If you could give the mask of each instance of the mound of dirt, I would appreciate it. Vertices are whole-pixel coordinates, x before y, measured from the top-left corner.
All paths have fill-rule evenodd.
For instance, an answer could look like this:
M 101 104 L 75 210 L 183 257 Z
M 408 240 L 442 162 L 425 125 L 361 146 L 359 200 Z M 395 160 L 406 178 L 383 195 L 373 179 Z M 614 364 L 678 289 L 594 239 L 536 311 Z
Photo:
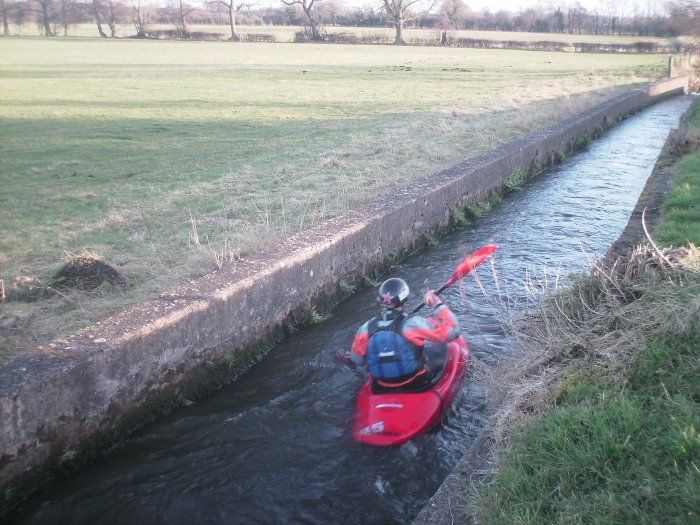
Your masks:
M 106 262 L 98 258 L 87 255 L 80 255 L 73 258 L 69 261 L 54 275 L 51 287 L 59 289 L 65 289 L 85 291 L 89 291 L 94 290 L 104 284 L 120 287 L 126 286 L 126 281 L 120 273 Z

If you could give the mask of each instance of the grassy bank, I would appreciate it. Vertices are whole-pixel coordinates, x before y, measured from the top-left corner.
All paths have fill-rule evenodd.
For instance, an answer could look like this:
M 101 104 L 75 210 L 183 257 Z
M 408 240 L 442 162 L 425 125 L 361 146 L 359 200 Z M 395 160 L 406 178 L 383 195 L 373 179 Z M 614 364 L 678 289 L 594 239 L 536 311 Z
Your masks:
M 640 249 L 612 269 L 598 264 L 589 275 L 577 277 L 565 291 L 540 300 L 527 329 L 518 334 L 526 349 L 524 358 L 509 372 L 508 409 L 500 420 L 496 470 L 489 482 L 478 488 L 480 523 L 697 523 L 700 518 L 700 285 L 700 253 L 689 241 L 697 243 L 700 224 L 697 193 L 700 189 L 699 151 L 695 150 L 678 161 L 673 188 L 667 199 L 661 225 L 655 235 L 657 245 L 685 245 L 687 249 Z M 687 128 L 690 146 L 700 124 L 700 104 L 696 102 Z
M 0 358 L 47 342 L 225 264 L 265 247 L 404 184 L 563 119 L 635 85 L 658 78 L 666 68 L 663 56 L 581 55 L 431 48 L 258 44 L 82 39 L 9 38 L 0 40 L 0 219 L 0 276 L 7 296 L 0 319 Z M 92 292 L 51 291 L 52 278 L 66 260 L 87 251 L 114 266 L 128 283 L 127 287 L 101 287 Z
M 688 119 L 687 131 L 678 146 L 692 151 L 685 155 L 676 165 L 676 174 L 673 186 L 669 195 L 664 204 L 664 218 L 657 231 L 655 237 L 664 245 L 682 246 L 689 242 L 700 247 L 700 152 L 698 148 L 700 141 L 700 104 L 695 102 Z

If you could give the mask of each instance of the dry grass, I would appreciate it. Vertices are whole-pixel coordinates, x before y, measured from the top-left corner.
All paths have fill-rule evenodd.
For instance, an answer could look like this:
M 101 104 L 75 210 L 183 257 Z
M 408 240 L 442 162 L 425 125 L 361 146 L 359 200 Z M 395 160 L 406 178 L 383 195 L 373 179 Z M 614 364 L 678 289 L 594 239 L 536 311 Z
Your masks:
M 475 471 L 460 497 L 459 515 L 488 523 L 514 522 L 523 523 L 607 523 L 614 515 L 620 523 L 656 522 L 657 515 L 694 516 L 699 506 L 685 495 L 697 490 L 697 434 L 692 424 L 697 391 L 697 344 L 700 331 L 700 250 L 691 244 L 688 248 L 658 250 L 649 246 L 638 247 L 632 254 L 613 263 L 593 262 L 590 272 L 561 288 L 557 278 L 529 279 L 528 316 L 509 319 L 510 331 L 523 353 L 498 372 L 498 410 L 490 422 L 488 448 L 480 453 L 486 465 Z M 640 490 L 646 494 L 640 503 Z
M 580 276 L 563 289 L 557 279 L 538 279 L 531 276 L 527 285 L 528 292 L 527 316 L 508 320 L 511 332 L 523 354 L 507 365 L 499 377 L 503 402 L 494 422 L 494 435 L 499 446 L 504 446 L 510 432 L 536 415 L 549 411 L 557 402 L 557 391 L 565 374 L 573 368 L 592 365 L 606 369 L 608 373 L 621 378 L 630 357 L 644 347 L 650 338 L 666 333 L 690 334 L 700 326 L 700 250 L 692 246 L 687 248 L 655 250 L 649 246 L 641 246 L 626 258 L 620 258 L 612 266 L 595 260 L 589 275 Z
M 489 403 L 495 411 L 484 434 L 486 438 L 477 454 L 478 463 L 469 464 L 470 477 L 464 490 L 450 494 L 451 512 L 470 523 L 484 518 L 483 490 L 491 485 L 504 460 L 511 450 L 511 437 L 537 419 L 550 413 L 582 378 L 607 384 L 623 384 L 632 358 L 662 334 L 679 334 L 691 336 L 700 330 L 700 250 L 692 245 L 688 248 L 657 250 L 648 245 L 637 247 L 631 254 L 614 262 L 592 261 L 590 272 L 564 285 L 557 274 L 551 275 L 545 268 L 543 277 L 528 276 L 525 304 L 510 302 L 503 304 L 506 314 L 502 322 L 520 350 L 517 356 L 502 364 L 497 371 L 484 363 L 472 362 L 471 381 L 490 385 Z

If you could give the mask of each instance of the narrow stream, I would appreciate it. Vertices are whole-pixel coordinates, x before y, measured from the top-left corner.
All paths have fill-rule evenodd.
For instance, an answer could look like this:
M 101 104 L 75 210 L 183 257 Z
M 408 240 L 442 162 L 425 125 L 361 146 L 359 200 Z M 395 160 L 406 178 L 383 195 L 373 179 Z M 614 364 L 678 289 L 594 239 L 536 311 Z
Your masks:
M 485 388 L 468 380 L 445 420 L 438 428 L 398 448 L 378 449 L 355 443 L 350 432 L 355 398 L 364 377 L 360 373 L 340 364 L 335 356 L 349 346 L 357 326 L 377 312 L 373 289 L 365 288 L 339 306 L 330 319 L 294 335 L 281 344 L 241 380 L 146 427 L 81 470 L 44 488 L 8 517 L 10 523 L 37 524 L 196 524 L 331 524 L 410 523 L 477 436 L 486 421 Z M 472 225 L 450 234 L 435 247 L 415 254 L 390 271 L 410 282 L 414 305 L 423 286 L 439 287 L 467 254 L 487 243 L 499 244 L 493 267 L 486 263 L 477 272 L 487 298 L 471 277 L 445 292 L 444 299 L 457 314 L 474 358 L 495 366 L 501 356 L 514 352 L 497 319 L 506 303 L 522 298 L 526 273 L 561 275 L 586 268 L 589 257 L 601 256 L 622 231 L 667 136 L 691 101 L 690 97 L 678 97 L 658 104 L 625 121 L 581 153 L 533 180 Z

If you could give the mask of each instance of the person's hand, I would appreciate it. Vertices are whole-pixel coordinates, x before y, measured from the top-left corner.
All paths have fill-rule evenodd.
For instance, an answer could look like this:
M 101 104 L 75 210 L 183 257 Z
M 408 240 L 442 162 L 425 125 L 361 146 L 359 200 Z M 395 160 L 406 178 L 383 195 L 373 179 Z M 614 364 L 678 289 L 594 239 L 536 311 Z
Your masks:
M 425 305 L 433 309 L 441 305 L 442 303 L 440 299 L 437 295 L 434 290 L 429 290 L 426 294 L 423 301 Z

